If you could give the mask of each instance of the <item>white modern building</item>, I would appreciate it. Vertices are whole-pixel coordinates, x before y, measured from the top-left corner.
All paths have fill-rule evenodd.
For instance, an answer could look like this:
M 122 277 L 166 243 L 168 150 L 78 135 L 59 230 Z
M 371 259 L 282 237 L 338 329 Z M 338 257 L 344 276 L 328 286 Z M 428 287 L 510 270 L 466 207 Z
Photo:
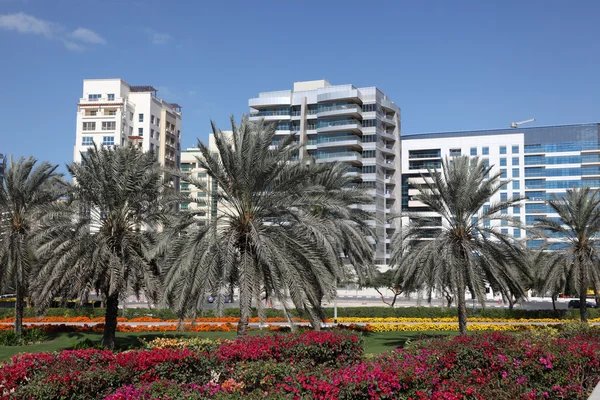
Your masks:
M 163 101 L 157 97 L 157 90 L 151 86 L 132 86 L 121 79 L 85 79 L 83 83 L 83 93 L 78 103 L 76 137 L 74 152 L 74 162 L 81 161 L 81 151 L 85 152 L 92 145 L 118 146 L 133 143 L 145 151 L 153 151 L 162 167 L 177 169 L 180 163 L 182 114 L 180 105 Z
M 332 85 L 326 80 L 295 82 L 292 90 L 259 93 L 258 97 L 249 100 L 250 120 L 256 121 L 263 117 L 265 121 L 277 123 L 277 139 L 295 133 L 300 143 L 306 144 L 298 158 L 314 157 L 319 162 L 339 161 L 350 165 L 349 173 L 355 177 L 355 183 L 370 187 L 375 200 L 373 205 L 362 206 L 373 215 L 372 224 L 377 240 L 373 240 L 376 264 L 385 267 L 391 254 L 390 243 L 398 220 L 391 220 L 390 215 L 400 213 L 400 131 L 400 108 L 376 87 L 357 88 L 352 85 Z
M 181 172 L 192 175 L 203 183 L 204 187 L 197 187 L 192 184 L 182 182 L 180 185 L 180 190 L 182 194 L 187 194 L 194 200 L 180 205 L 181 210 L 192 210 L 196 211 L 200 210 L 203 214 L 198 217 L 206 221 L 211 219 L 217 217 L 219 211 L 217 194 L 218 190 L 217 184 L 199 164 L 198 158 L 202 159 L 202 154 L 198 148 L 189 148 L 181 152 Z M 215 142 L 214 134 L 209 134 L 209 149 L 213 154 L 218 151 Z M 233 136 L 232 131 L 222 131 L 227 135 Z
M 443 158 L 464 155 L 477 156 L 484 159 L 494 173 L 501 172 L 501 179 L 511 180 L 491 201 L 505 200 L 518 195 L 528 197 L 521 206 L 508 208 L 507 213 L 519 219 L 529 228 L 539 216 L 557 217 L 545 202 L 554 195 L 559 197 L 565 194 L 567 189 L 584 186 L 600 189 L 600 123 L 585 124 L 541 127 L 405 135 L 402 139 L 402 211 L 427 213 L 427 209 L 413 197 L 419 192 L 413 184 L 422 182 L 429 169 L 439 167 Z M 498 221 L 500 231 L 526 241 L 527 246 L 535 248 L 542 244 L 542 240 L 531 237 L 531 231 L 510 227 Z M 562 245 L 560 238 L 550 238 L 555 249 Z M 408 217 L 402 223 L 408 223 Z

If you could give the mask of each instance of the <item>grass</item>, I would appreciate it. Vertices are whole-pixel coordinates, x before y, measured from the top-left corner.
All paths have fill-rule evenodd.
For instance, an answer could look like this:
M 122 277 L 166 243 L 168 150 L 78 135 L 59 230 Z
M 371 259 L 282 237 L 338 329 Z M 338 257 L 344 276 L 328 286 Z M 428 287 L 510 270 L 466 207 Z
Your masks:
M 5 361 L 17 354 L 23 352 L 33 353 L 57 351 L 71 349 L 80 341 L 87 339 L 97 342 L 101 341 L 102 333 L 58 333 L 49 335 L 49 340 L 42 343 L 24 346 L 0 346 L 0 361 Z M 378 354 L 399 347 L 403 347 L 408 340 L 412 341 L 423 338 L 437 336 L 454 336 L 459 332 L 453 331 L 445 331 L 441 332 L 431 331 L 421 332 L 391 332 L 369 333 L 363 334 L 365 351 L 366 354 Z M 123 350 L 140 347 L 139 338 L 150 340 L 159 337 L 197 336 L 212 339 L 232 339 L 236 338 L 236 332 L 155 332 L 116 332 L 118 349 Z M 260 331 L 249 331 L 253 334 L 260 334 Z

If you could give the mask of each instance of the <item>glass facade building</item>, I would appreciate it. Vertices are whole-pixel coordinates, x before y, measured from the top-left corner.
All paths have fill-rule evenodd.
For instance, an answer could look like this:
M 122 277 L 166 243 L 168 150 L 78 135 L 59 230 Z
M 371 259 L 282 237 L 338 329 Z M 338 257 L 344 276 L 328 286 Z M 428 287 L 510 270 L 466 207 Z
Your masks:
M 509 129 L 406 135 L 402 138 L 402 212 L 412 211 L 427 212 L 426 208 L 413 198 L 418 193 L 412 184 L 422 181 L 428 167 L 437 167 L 443 158 L 459 154 L 482 157 L 492 168 L 492 172 L 501 172 L 501 178 L 512 182 L 505 186 L 491 202 L 519 195 L 528 197 L 520 207 L 514 207 L 507 212 L 518 218 L 528 226 L 532 225 L 539 216 L 556 217 L 545 203 L 547 199 L 565 194 L 567 189 L 585 186 L 600 188 L 600 123 Z M 527 240 L 530 232 L 515 228 L 508 227 L 503 229 L 517 238 L 526 240 L 529 247 L 536 247 L 542 243 L 538 240 Z M 560 237 L 552 239 L 560 243 Z M 402 223 L 409 223 L 406 219 Z

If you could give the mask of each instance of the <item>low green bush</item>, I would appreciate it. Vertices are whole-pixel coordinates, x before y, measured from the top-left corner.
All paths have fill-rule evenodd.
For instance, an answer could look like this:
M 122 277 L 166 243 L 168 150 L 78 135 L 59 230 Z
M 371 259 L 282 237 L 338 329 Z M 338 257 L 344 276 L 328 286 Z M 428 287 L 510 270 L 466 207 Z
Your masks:
M 47 340 L 47 336 L 42 329 L 35 328 L 27 329 L 22 332 L 22 336 L 20 337 L 12 330 L 0 331 L 0 346 L 20 346 L 30 344 L 43 342 L 43 341 Z
M 397 317 L 420 318 L 433 318 L 454 317 L 458 314 L 456 308 L 434 307 L 407 307 L 397 308 L 377 306 L 373 307 L 338 307 L 338 317 L 353 317 L 376 318 Z M 517 319 L 548 318 L 571 319 L 579 319 L 579 309 L 567 310 L 563 309 L 555 311 L 551 310 L 532 310 L 496 308 L 481 308 L 477 307 L 467 307 L 467 313 L 469 317 L 479 317 Z M 81 316 L 86 316 L 92 318 L 100 318 L 105 316 L 105 308 L 52 308 L 47 310 L 45 316 L 59 316 L 70 318 Z M 119 317 L 134 318 L 146 316 L 167 320 L 179 319 L 177 315 L 168 309 L 131 308 L 119 311 Z M 283 311 L 276 309 L 264 309 L 267 318 L 279 317 L 285 318 Z M 225 308 L 222 316 L 229 317 L 240 317 L 240 312 L 238 308 Z M 14 309 L 0 309 L 0 319 L 9 318 L 14 318 Z M 600 318 L 600 309 L 588 309 L 588 318 Z M 213 309 L 204 311 L 199 317 L 216 317 Z M 333 308 L 324 308 L 325 317 L 332 319 L 334 314 Z M 28 307 L 25 311 L 25 317 L 36 317 L 35 310 Z M 307 317 L 295 310 L 291 310 L 291 316 L 296 317 Z M 255 308 L 252 313 L 253 318 L 259 314 Z

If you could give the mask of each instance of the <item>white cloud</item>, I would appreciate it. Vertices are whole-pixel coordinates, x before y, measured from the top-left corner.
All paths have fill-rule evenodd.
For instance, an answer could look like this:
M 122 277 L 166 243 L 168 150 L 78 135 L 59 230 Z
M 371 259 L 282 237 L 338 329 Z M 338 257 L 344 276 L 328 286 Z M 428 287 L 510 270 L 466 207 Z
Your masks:
M 80 52 L 85 51 L 86 48 L 83 46 L 77 43 L 67 40 L 63 40 L 63 43 L 67 49 L 71 51 Z
M 68 35 L 71 39 L 91 44 L 106 44 L 106 40 L 93 31 L 85 28 L 80 27 Z
M 60 26 L 51 22 L 42 20 L 32 16 L 20 12 L 20 13 L 0 15 L 0 28 L 7 30 L 12 30 L 20 33 L 42 35 L 51 38 L 56 30 L 60 29 Z
M 41 35 L 49 39 L 59 41 L 63 43 L 67 50 L 81 52 L 88 48 L 83 44 L 90 45 L 106 44 L 106 40 L 94 31 L 81 27 L 68 34 L 65 34 L 66 29 L 61 25 L 57 23 L 40 19 L 22 12 L 11 14 L 0 14 L 0 30 L 4 30 L 15 31 L 22 34 L 28 34 Z
M 160 33 L 155 31 L 151 29 L 146 29 L 146 32 L 150 39 L 153 44 L 158 45 L 162 45 L 166 44 L 172 39 L 171 35 L 164 33 Z

